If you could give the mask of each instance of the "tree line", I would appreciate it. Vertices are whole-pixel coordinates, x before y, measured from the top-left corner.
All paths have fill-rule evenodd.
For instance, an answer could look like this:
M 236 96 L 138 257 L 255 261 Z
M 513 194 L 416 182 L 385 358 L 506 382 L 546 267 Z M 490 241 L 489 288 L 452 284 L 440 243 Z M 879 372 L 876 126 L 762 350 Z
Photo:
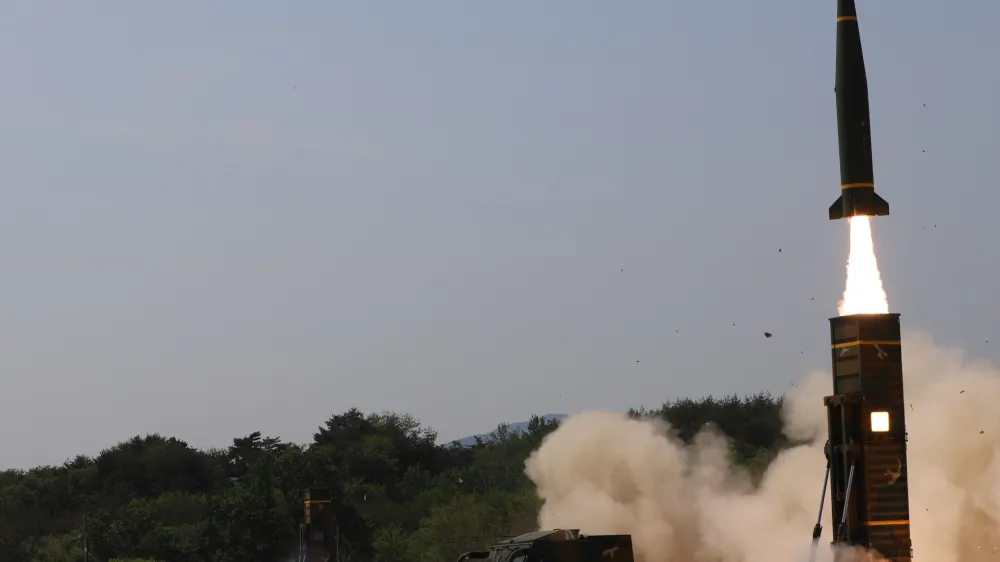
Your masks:
M 0 562 L 82 562 L 84 534 L 92 562 L 282 562 L 294 560 L 303 513 L 302 491 L 313 487 L 331 490 L 339 562 L 450 562 L 462 552 L 483 548 L 501 538 L 534 530 L 540 501 L 523 471 L 526 458 L 559 423 L 534 415 L 522 432 L 504 424 L 472 446 L 437 445 L 437 434 L 410 415 L 390 412 L 368 413 L 353 409 L 330 417 L 307 444 L 290 443 L 255 432 L 237 438 L 225 449 L 199 450 L 178 439 L 157 434 L 133 437 L 92 457 L 79 455 L 61 465 L 0 472 Z M 668 421 L 681 439 L 690 440 L 705 424 L 713 424 L 731 438 L 734 459 L 759 472 L 784 444 L 781 431 L 781 400 L 764 393 L 755 396 L 675 400 L 651 410 L 630 410 L 632 417 L 659 417 Z

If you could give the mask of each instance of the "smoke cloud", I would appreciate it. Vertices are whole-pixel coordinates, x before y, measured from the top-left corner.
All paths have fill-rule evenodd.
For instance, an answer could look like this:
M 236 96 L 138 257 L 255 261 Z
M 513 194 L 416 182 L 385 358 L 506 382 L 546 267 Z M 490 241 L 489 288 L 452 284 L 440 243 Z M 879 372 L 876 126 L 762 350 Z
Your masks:
M 827 436 L 822 398 L 832 390 L 828 373 L 812 372 L 785 398 L 785 434 L 807 444 L 782 451 L 756 485 L 741 469 L 729 463 L 727 439 L 708 430 L 687 445 L 674 438 L 663 422 L 631 419 L 620 413 L 590 411 L 567 418 L 527 460 L 526 471 L 544 502 L 539 515 L 539 528 L 577 528 L 586 534 L 631 534 L 639 562 L 766 562 L 807 559 L 826 465 L 822 449 Z M 975 562 L 1000 558 L 1000 447 L 1000 369 L 985 362 L 966 362 L 961 351 L 938 346 L 924 333 L 914 332 L 903 335 L 904 373 L 906 384 L 911 530 L 915 558 L 940 562 Z M 817 560 L 830 560 L 831 517 L 829 496 L 823 514 L 823 534 Z

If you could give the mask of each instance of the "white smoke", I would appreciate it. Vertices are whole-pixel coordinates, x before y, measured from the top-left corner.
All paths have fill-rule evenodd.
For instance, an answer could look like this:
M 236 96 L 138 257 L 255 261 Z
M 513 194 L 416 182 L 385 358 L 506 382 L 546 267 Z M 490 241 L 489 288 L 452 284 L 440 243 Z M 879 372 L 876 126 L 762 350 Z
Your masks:
M 631 534 L 639 562 L 772 562 L 776 560 L 805 560 L 817 514 L 825 465 L 826 416 L 822 398 L 831 392 L 830 374 L 813 372 L 785 398 L 785 433 L 794 440 L 808 440 L 809 444 L 782 451 L 757 485 L 729 462 L 727 440 L 705 431 L 688 447 L 672 437 L 662 422 L 630 419 L 619 413 L 595 411 L 570 417 L 527 459 L 526 470 L 544 502 L 539 517 L 540 528 L 577 528 L 589 534 Z M 904 375 L 906 383 L 909 477 L 914 557 L 939 562 L 974 562 L 1000 558 L 1000 493 L 1000 369 L 985 363 L 965 363 L 961 351 L 939 347 L 923 333 L 906 333 L 903 338 Z M 830 558 L 830 498 L 826 499 L 819 561 Z

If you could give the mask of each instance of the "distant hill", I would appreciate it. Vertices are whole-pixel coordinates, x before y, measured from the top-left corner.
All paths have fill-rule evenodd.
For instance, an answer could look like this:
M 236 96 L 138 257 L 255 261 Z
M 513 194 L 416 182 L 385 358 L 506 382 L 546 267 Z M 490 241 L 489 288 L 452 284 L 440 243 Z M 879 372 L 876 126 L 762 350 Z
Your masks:
M 474 446 L 476 442 L 477 437 L 488 442 L 490 432 L 469 436 L 447 442 L 449 444 L 456 441 L 461 445 L 467 447 Z M 523 432 L 527 430 L 528 420 L 509 424 L 511 432 Z M 547 421 L 553 420 L 560 421 L 567 417 L 567 414 L 547 414 L 542 417 Z

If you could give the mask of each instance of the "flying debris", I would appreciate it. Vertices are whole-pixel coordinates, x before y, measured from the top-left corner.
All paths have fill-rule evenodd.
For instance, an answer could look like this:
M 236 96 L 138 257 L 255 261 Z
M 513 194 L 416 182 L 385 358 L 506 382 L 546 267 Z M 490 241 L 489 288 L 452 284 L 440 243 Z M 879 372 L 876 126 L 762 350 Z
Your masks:
M 854 0 L 839 0 L 838 7 L 836 49 L 836 71 L 835 86 L 837 113 L 842 194 L 829 209 L 829 219 L 834 220 L 856 216 L 881 216 L 889 214 L 889 204 L 875 193 L 869 110 L 868 88 L 857 16 Z
M 772 333 L 768 332 L 764 332 L 765 339 L 766 338 L 770 338 L 772 337 Z

